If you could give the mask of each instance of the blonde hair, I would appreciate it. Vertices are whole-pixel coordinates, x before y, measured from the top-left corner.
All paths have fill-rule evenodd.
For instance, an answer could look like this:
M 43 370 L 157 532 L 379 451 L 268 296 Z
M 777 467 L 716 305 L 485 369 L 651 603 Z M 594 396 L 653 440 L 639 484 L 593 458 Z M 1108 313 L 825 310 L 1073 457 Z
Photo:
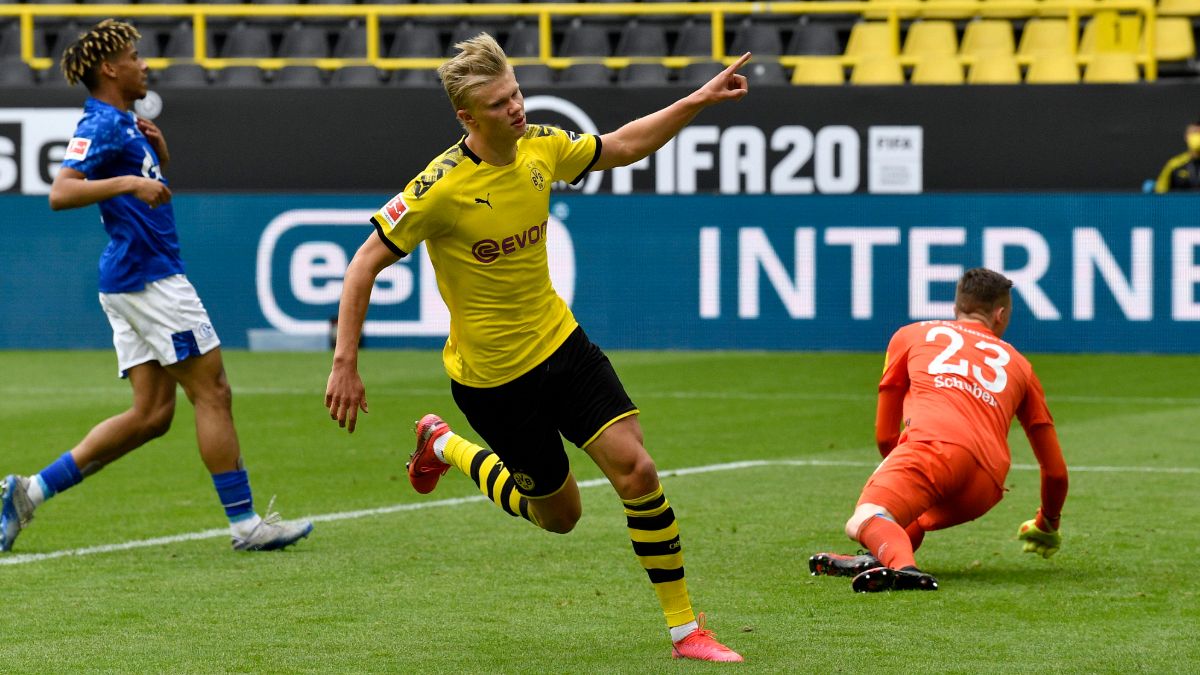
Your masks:
M 94 89 L 97 84 L 96 68 L 101 62 L 110 58 L 141 38 L 140 34 L 131 24 L 113 19 L 105 19 L 81 35 L 63 51 L 60 63 L 61 70 L 70 86 L 82 81 L 89 90 Z
M 455 48 L 461 51 L 439 67 L 437 71 L 446 92 L 455 111 L 466 108 L 473 92 L 509 71 L 511 67 L 503 50 L 493 37 L 486 33 L 482 33 L 456 44 Z

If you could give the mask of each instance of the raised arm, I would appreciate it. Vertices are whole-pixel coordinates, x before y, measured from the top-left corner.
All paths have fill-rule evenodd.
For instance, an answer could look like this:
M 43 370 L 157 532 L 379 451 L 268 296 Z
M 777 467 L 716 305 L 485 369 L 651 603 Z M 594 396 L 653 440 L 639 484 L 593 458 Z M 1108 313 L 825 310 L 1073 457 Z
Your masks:
M 384 245 L 376 233 L 372 233 L 356 253 L 349 266 L 345 275 L 339 309 L 337 338 L 331 373 L 328 380 L 325 404 L 331 416 L 342 427 L 353 433 L 359 411 L 368 412 L 365 390 L 357 369 L 358 348 L 374 282 L 380 271 L 401 259 Z
M 601 156 L 591 170 L 598 171 L 631 164 L 648 156 L 659 149 L 678 133 L 704 108 L 720 102 L 740 99 L 748 93 L 748 81 L 736 71 L 750 59 L 751 54 L 747 53 L 693 93 L 658 111 L 630 122 L 612 132 L 601 136 L 602 145 Z
M 165 184 L 157 180 L 139 176 L 125 175 L 97 180 L 88 180 L 85 175 L 77 170 L 63 167 L 59 169 L 52 184 L 49 196 L 49 205 L 54 211 L 81 207 L 109 199 L 122 194 L 130 194 L 154 208 L 170 201 L 172 193 Z

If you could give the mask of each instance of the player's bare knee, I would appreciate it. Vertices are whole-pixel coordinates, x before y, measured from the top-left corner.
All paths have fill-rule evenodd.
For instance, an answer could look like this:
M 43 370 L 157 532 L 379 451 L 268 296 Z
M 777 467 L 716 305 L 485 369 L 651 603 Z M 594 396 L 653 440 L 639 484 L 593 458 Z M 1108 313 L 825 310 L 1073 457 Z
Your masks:
M 658 476 L 655 463 L 648 453 L 642 451 L 627 464 L 619 475 L 613 478 L 614 488 L 623 499 L 635 499 L 651 493 L 658 487 Z
M 172 425 L 174 410 L 174 404 L 167 406 L 160 406 L 153 409 L 148 416 L 143 418 L 143 432 L 146 437 L 150 439 L 161 437 L 167 433 Z

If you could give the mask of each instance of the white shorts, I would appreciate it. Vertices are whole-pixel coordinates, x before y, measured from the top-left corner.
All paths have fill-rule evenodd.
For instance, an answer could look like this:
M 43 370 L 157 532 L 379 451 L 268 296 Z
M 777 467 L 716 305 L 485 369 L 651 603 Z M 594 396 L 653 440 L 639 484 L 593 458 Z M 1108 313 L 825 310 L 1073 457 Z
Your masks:
M 113 340 L 118 359 L 119 375 L 124 378 L 131 367 L 155 360 L 164 366 L 177 363 L 190 357 L 204 354 L 219 346 L 220 341 L 194 288 L 184 275 L 174 275 L 147 284 L 143 290 L 129 293 L 99 293 L 99 301 L 108 317 L 114 333 Z

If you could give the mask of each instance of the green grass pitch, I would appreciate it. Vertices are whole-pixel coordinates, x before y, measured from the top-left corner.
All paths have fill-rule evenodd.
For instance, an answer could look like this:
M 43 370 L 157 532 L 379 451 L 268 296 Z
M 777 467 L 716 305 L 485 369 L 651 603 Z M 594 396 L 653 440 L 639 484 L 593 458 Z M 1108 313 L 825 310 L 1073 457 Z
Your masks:
M 236 555 L 224 534 L 144 545 L 143 540 L 224 530 L 224 517 L 195 448 L 191 411 L 181 393 L 173 430 L 42 507 L 12 554 L 0 555 L 0 669 L 4 672 L 713 672 L 718 668 L 748 672 L 1184 672 L 1200 661 L 1199 563 L 1200 429 L 1200 357 L 1034 355 L 1072 472 L 1061 553 L 1049 561 L 1021 553 L 1015 530 L 1038 506 L 1038 477 L 1020 428 L 1011 435 L 1014 463 L 1005 500 L 979 521 L 928 536 L 917 560 L 943 584 L 937 593 L 853 594 L 846 579 L 809 577 L 806 558 L 819 550 L 854 551 L 840 530 L 878 456 L 873 446 L 874 387 L 882 359 L 876 354 L 617 352 L 610 356 L 642 412 L 646 438 L 680 522 L 692 599 L 721 639 L 747 657 L 743 666 L 673 662 L 660 610 L 629 545 L 619 503 L 606 484 L 583 488 L 584 520 L 567 536 L 545 534 L 481 501 L 447 502 L 478 494 L 470 480 L 452 471 L 431 496 L 411 491 L 402 466 L 412 445 L 411 422 L 427 411 L 441 412 L 461 433 L 472 434 L 452 402 L 436 352 L 367 351 L 360 361 L 371 410 L 352 437 L 331 423 L 322 405 L 328 355 L 226 352 L 238 427 L 260 511 L 273 494 L 284 517 L 323 516 L 311 537 L 287 552 Z M 114 378 L 115 358 L 106 352 L 1 352 L 0 472 L 34 473 L 73 444 L 96 422 L 128 405 L 128 386 Z M 569 451 L 581 482 L 600 477 L 582 452 Z M 130 542 L 131 548 L 85 551 Z

